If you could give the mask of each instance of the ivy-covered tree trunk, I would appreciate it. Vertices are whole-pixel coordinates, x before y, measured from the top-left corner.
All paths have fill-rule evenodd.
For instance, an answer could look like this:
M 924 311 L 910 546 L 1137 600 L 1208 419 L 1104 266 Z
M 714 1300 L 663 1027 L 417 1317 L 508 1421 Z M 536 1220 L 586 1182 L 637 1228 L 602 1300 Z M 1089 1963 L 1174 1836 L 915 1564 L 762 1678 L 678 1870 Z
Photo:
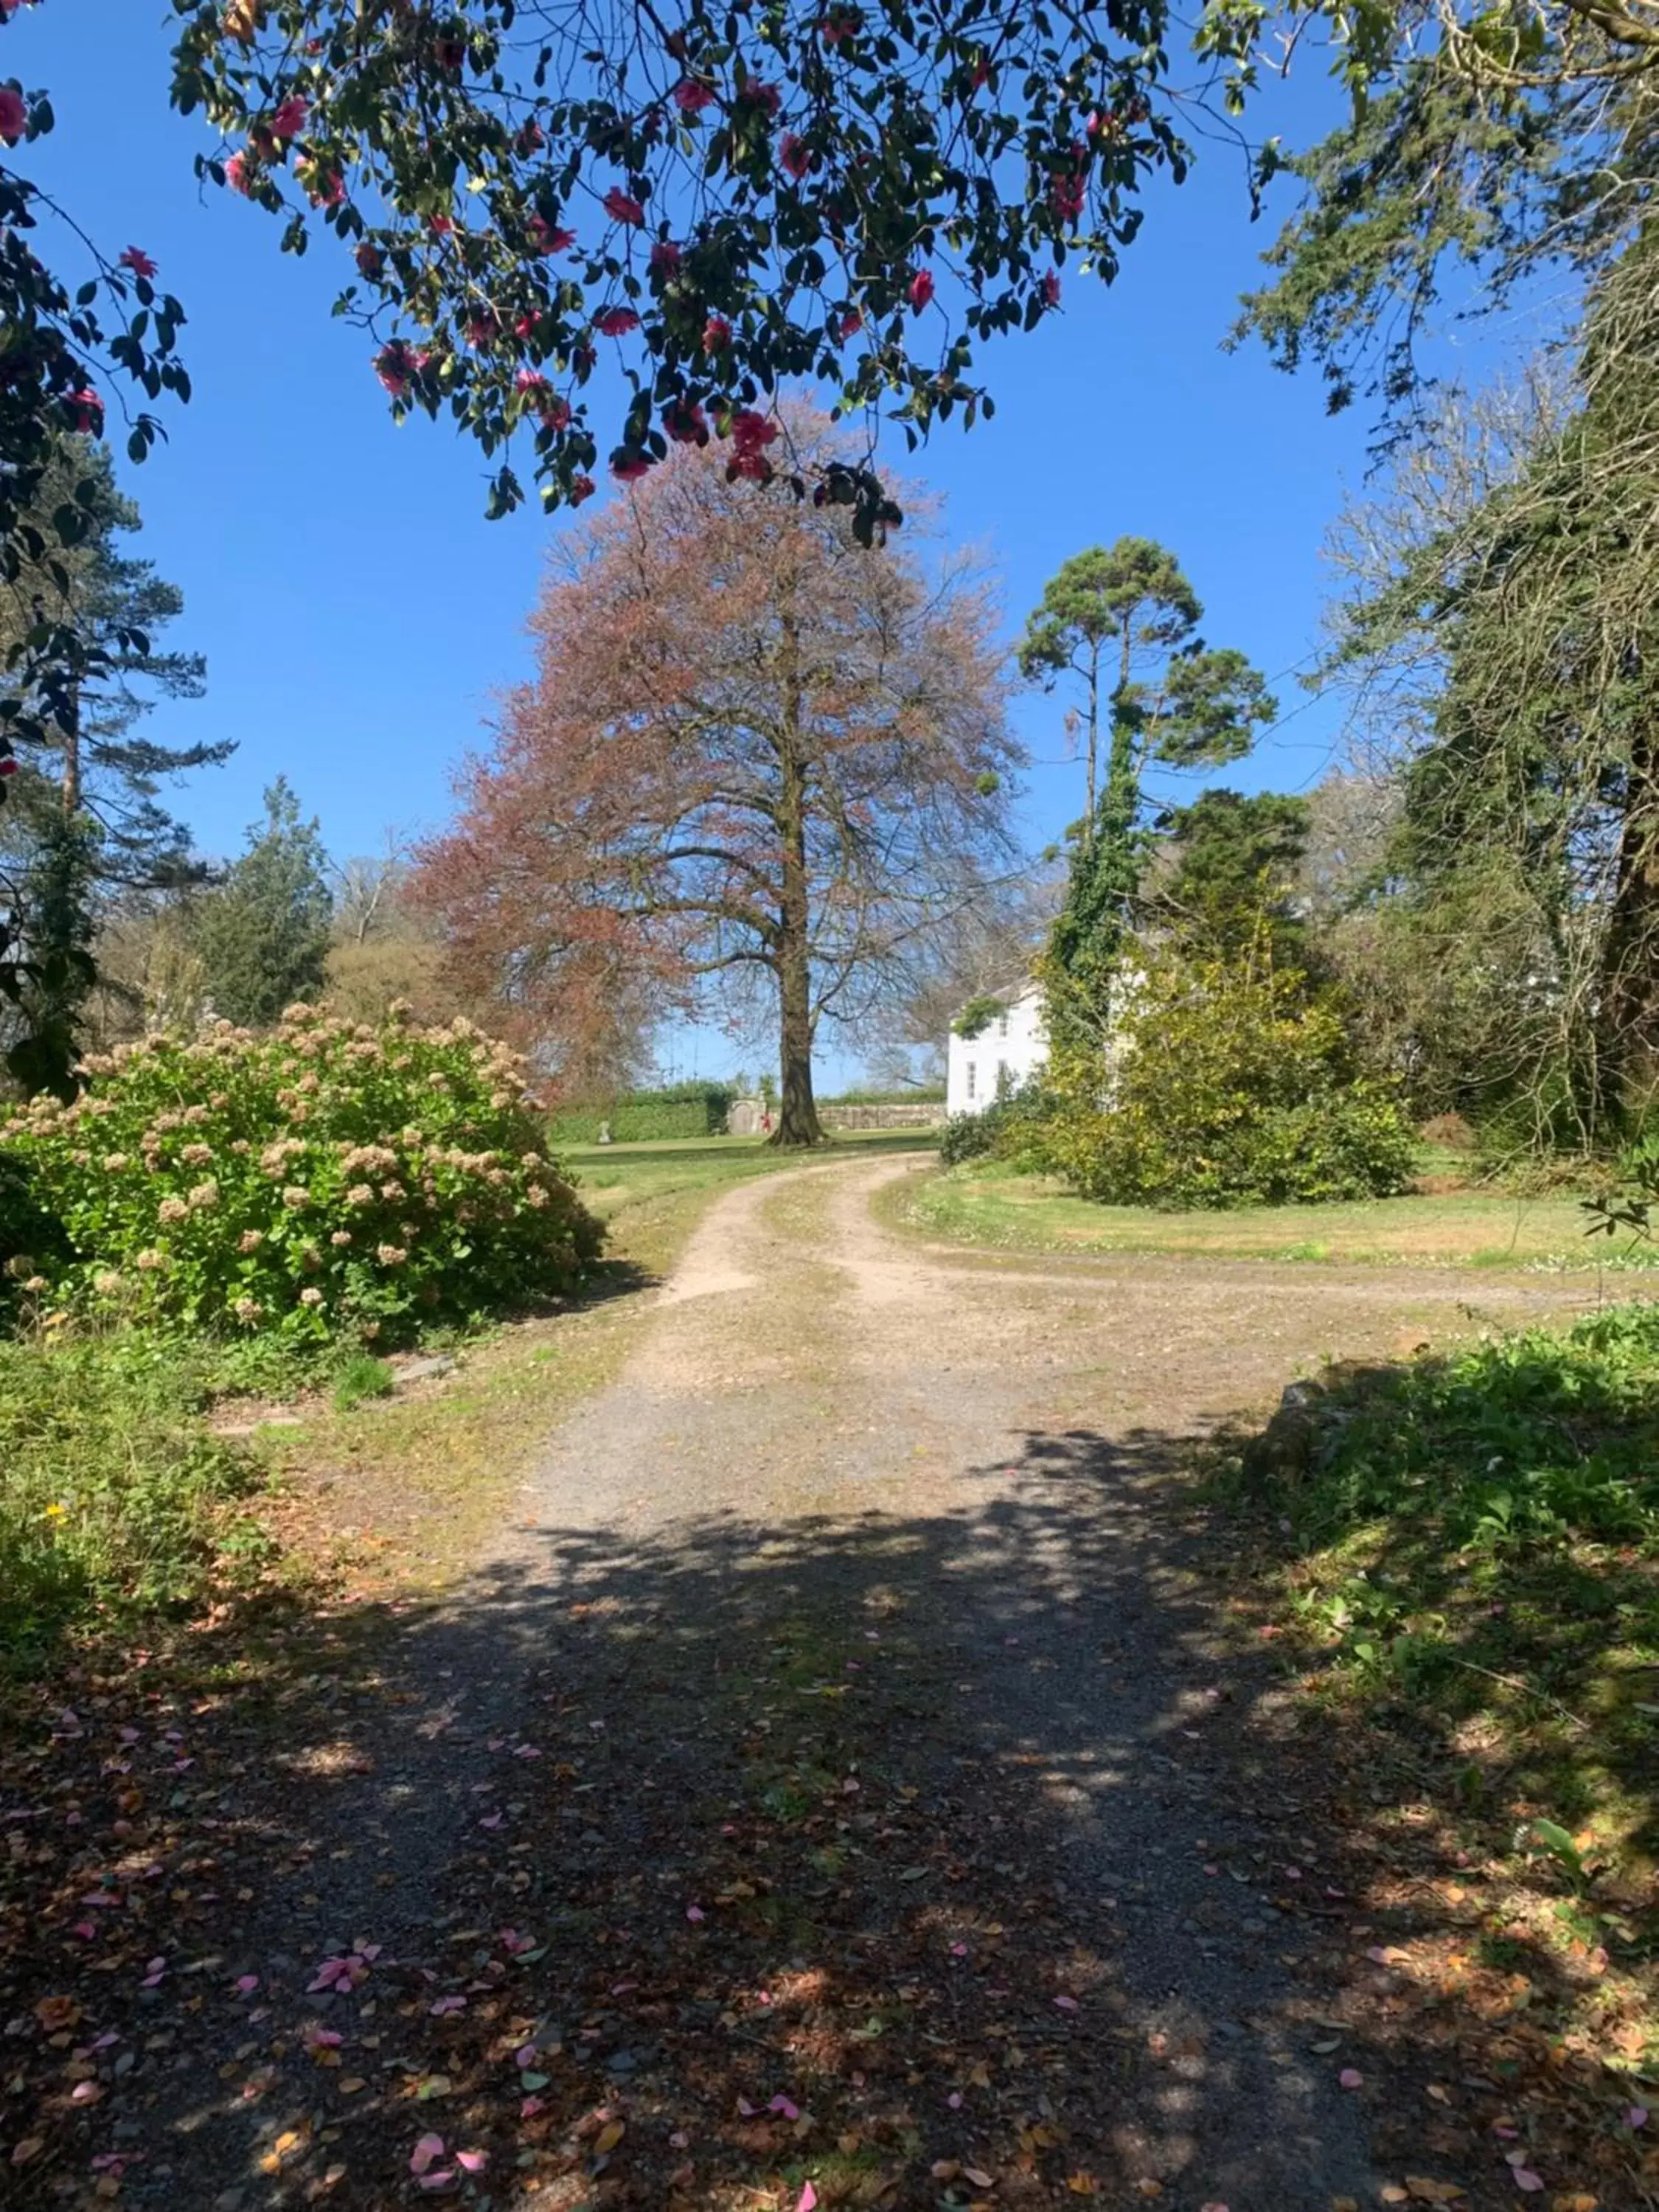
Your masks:
M 1636 736 L 1626 774 L 1623 816 L 1614 894 L 1607 926 L 1600 1042 L 1601 1107 L 1604 1115 L 1618 1115 L 1649 1103 L 1659 1071 L 1659 753 L 1650 730 Z

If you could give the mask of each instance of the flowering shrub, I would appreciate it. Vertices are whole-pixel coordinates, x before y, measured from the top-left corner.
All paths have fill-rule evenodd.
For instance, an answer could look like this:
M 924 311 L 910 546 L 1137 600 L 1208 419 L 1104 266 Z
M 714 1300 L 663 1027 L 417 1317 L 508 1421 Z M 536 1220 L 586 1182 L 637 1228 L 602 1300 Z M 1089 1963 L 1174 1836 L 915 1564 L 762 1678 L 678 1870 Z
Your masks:
M 390 1343 L 428 1320 L 460 1318 L 572 1286 L 597 1253 L 603 1236 L 546 1152 L 515 1056 L 462 1020 L 437 1030 L 408 1027 L 397 1010 L 380 1028 L 349 1024 L 296 1005 L 271 1033 L 218 1026 L 191 1043 L 152 1039 L 88 1062 L 88 1089 L 69 1106 L 40 1097 L 0 1131 L 31 1176 L 34 1196 L 61 1223 L 70 1256 L 38 1254 L 28 1289 L 70 1303 L 216 1332 L 274 1332 L 305 1342 L 349 1334 Z

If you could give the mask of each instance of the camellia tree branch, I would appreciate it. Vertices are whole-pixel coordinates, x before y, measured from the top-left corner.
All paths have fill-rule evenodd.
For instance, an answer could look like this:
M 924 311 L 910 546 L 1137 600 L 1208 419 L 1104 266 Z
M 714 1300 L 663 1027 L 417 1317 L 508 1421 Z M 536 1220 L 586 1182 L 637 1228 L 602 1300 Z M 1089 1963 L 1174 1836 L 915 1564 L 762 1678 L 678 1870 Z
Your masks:
M 1069 258 L 1109 278 L 1140 219 L 1134 196 L 1152 169 L 1183 173 L 1187 158 L 1161 86 L 1167 15 L 1158 0 L 1096 12 L 839 0 L 805 7 L 571 4 L 552 0 L 173 0 L 182 16 L 174 96 L 223 134 L 202 170 L 281 218 L 292 251 L 325 228 L 349 249 L 356 270 L 338 306 L 377 336 L 377 370 L 398 410 L 452 415 L 500 459 L 491 496 L 499 513 L 525 496 L 524 464 L 507 453 L 516 432 L 545 505 L 580 502 L 602 465 L 631 481 L 663 459 L 671 443 L 732 438 L 732 423 L 787 378 L 817 378 L 853 408 L 891 403 L 917 435 L 937 418 L 991 411 L 973 367 L 976 341 L 1036 325 L 1056 307 Z M 811 489 L 851 507 L 864 544 L 895 517 L 874 472 L 845 455 L 825 465 Z M 629 387 L 619 423 L 598 416 L 592 380 L 609 352 Z M 763 479 L 786 458 L 732 442 L 736 471 Z

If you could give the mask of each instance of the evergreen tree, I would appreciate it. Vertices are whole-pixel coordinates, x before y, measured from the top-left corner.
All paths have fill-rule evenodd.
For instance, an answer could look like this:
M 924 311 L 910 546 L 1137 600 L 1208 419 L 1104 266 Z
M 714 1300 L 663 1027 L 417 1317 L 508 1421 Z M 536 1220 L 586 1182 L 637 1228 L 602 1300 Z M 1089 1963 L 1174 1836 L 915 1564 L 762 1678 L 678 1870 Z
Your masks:
M 297 798 L 281 776 L 264 793 L 265 817 L 248 828 L 246 848 L 200 904 L 195 933 L 196 949 L 203 963 L 208 999 L 214 1012 L 240 1024 L 261 1028 L 276 1023 L 286 1005 L 321 991 L 330 949 L 332 902 L 326 878 L 326 859 L 317 820 L 301 821 Z
M 1097 1042 L 1108 1026 L 1110 981 L 1147 854 L 1142 781 L 1150 767 L 1191 769 L 1237 759 L 1249 750 L 1257 726 L 1271 722 L 1278 709 L 1261 673 L 1236 649 L 1207 647 L 1198 632 L 1203 609 L 1173 554 L 1149 539 L 1126 538 L 1066 562 L 1030 623 L 1020 659 L 1028 672 L 1071 671 L 1082 676 L 1091 722 L 1099 716 L 1101 685 L 1107 672 L 1115 678 L 1106 704 L 1109 743 L 1103 785 L 1075 841 L 1066 901 L 1051 937 L 1048 961 L 1048 1019 L 1054 1048 Z
M 1294 892 L 1310 836 L 1310 803 L 1297 796 L 1271 793 L 1246 796 L 1225 787 L 1203 792 L 1192 805 L 1167 811 L 1158 826 L 1166 834 L 1165 867 L 1148 903 L 1154 921 L 1192 951 L 1231 957 L 1255 943 L 1266 927 L 1275 955 L 1306 968 L 1308 929 L 1297 908 Z
M 201 697 L 206 684 L 202 655 L 158 650 L 155 636 L 182 612 L 183 594 L 148 562 L 122 552 L 119 541 L 141 527 L 137 507 L 117 489 L 108 451 L 82 438 L 64 437 L 46 471 L 36 503 L 41 513 L 72 506 L 81 519 L 80 537 L 23 568 L 0 594 L 0 662 L 18 656 L 40 624 L 72 625 L 88 646 L 85 672 L 33 733 L 13 732 L 14 772 L 0 828 L 0 932 L 22 958 L 7 1026 L 15 1032 L 7 1066 L 27 1086 L 64 1087 L 87 997 L 96 980 L 90 950 L 111 904 L 204 881 L 207 866 L 191 852 L 188 831 L 158 801 L 163 781 L 224 760 L 234 748 L 228 741 L 168 747 L 140 734 L 137 726 L 160 700 Z

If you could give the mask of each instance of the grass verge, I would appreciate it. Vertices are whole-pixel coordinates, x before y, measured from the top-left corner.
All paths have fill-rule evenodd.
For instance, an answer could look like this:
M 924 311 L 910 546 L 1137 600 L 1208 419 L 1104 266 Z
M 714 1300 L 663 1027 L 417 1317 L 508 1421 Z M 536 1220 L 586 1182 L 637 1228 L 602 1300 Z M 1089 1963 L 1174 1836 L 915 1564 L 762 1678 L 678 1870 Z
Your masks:
M 994 1166 L 972 1166 L 944 1173 L 887 1194 L 891 1219 L 935 1237 L 1001 1249 L 1088 1253 L 1156 1252 L 1266 1261 L 1462 1266 L 1474 1267 L 1632 1268 L 1652 1264 L 1626 1247 L 1585 1237 L 1583 1213 L 1572 1196 L 1514 1197 L 1467 1191 L 1331 1204 L 1185 1212 L 1103 1206 L 1072 1195 L 1054 1177 L 1013 1175 Z
M 1233 1463 L 1237 1494 L 1259 1510 L 1264 1581 L 1302 1693 L 1316 1702 L 1328 1746 L 1358 1745 L 1373 1775 L 1390 1756 L 1407 1762 L 1421 1792 L 1410 1850 L 1437 1841 L 1457 1902 L 1483 1883 L 1478 1923 L 1453 1954 L 1551 1996 L 1568 2049 L 1644 2083 L 1659 2052 L 1659 1304 L 1618 1307 L 1560 1333 L 1534 1329 L 1391 1369 L 1334 1371 L 1323 1385 L 1304 1385 Z
M 591 1298 L 453 1344 L 455 1367 L 410 1388 L 384 1360 L 333 1350 L 306 1358 L 269 1343 L 218 1345 L 132 1330 L 0 1341 L 0 1665 L 34 1667 L 69 1635 L 116 1637 L 143 1623 L 204 1613 L 229 1589 L 275 1571 L 295 1588 L 307 1580 L 358 1593 L 441 1585 L 472 1557 L 541 1439 L 578 1401 L 619 1371 L 642 1310 L 636 1295 L 666 1271 L 706 1204 L 727 1184 L 799 1163 L 753 1141 L 716 1139 L 579 1150 L 576 1164 L 606 1178 L 590 1194 L 612 1233 Z M 863 1149 L 914 1149 L 912 1132 L 848 1139 Z
M 246 1457 L 203 1428 L 200 1382 L 175 1348 L 131 1334 L 71 1342 L 0 1341 L 0 1662 L 14 1667 L 36 1664 L 70 1625 L 118 1626 L 131 1620 L 201 1609 L 216 1592 L 245 1580 L 267 1559 L 270 1543 L 246 1508 L 258 1474 Z

